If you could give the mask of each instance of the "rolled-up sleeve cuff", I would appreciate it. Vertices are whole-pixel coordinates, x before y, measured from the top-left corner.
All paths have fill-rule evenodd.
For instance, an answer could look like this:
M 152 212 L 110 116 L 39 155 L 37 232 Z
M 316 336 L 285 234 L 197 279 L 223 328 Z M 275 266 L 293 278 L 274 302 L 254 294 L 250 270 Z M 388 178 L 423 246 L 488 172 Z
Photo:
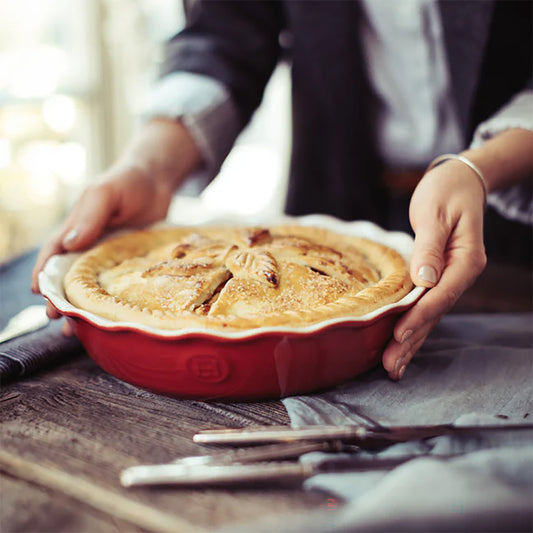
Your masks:
M 475 132 L 471 147 L 475 149 L 493 137 L 506 130 L 514 128 L 522 128 L 533 132 L 533 90 L 529 89 L 520 93 L 516 96 L 496 114 L 478 126 Z M 497 211 L 506 218 L 528 224 L 533 225 L 533 190 L 531 179 L 503 190 L 494 192 L 488 195 L 487 202 Z
M 178 119 L 184 124 L 202 153 L 208 174 L 211 179 L 216 175 L 240 131 L 238 113 L 230 94 L 226 87 L 218 81 L 206 76 L 187 72 L 178 72 L 166 76 L 158 81 L 153 87 L 141 114 L 143 120 L 160 117 Z

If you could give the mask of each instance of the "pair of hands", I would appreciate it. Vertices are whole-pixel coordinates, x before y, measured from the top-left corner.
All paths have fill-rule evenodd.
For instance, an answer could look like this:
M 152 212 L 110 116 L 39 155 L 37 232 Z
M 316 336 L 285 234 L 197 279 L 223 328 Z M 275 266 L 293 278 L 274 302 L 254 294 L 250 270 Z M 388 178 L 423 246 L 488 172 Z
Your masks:
M 442 164 L 427 173 L 414 192 L 410 206 L 410 221 L 416 236 L 410 270 L 414 284 L 431 288 L 396 324 L 393 337 L 383 353 L 383 366 L 392 379 L 399 380 L 412 358 L 432 329 L 482 271 L 486 262 L 482 235 L 484 191 L 473 171 L 460 162 L 452 160 Z M 106 230 L 119 227 L 139 227 L 161 220 L 166 216 L 173 191 L 186 176 L 201 163 L 201 155 L 183 126 L 175 122 L 153 121 L 131 146 L 119 163 L 86 189 L 61 227 L 42 248 L 35 265 L 32 277 L 32 291 L 39 292 L 37 275 L 51 255 L 86 249 Z M 48 304 L 48 313 L 51 318 L 58 318 L 58 314 Z M 66 324 L 63 332 L 71 334 Z

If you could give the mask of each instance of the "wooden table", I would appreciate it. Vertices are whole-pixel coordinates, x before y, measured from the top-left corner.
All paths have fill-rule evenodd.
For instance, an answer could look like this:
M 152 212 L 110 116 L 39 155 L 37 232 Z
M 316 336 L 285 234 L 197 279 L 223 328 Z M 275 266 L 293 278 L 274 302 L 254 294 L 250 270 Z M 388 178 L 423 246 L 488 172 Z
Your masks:
M 192 442 L 191 437 L 199 429 L 217 426 L 239 427 L 252 424 L 288 424 L 288 417 L 280 402 L 222 404 L 179 400 L 156 395 L 126 384 L 104 373 L 88 358 L 82 357 L 72 363 L 34 378 L 6 387 L 2 392 L 2 450 L 0 454 L 0 466 L 6 475 L 2 475 L 2 522 L 8 531 L 112 531 L 116 530 L 195 531 L 233 522 L 240 522 L 271 514 L 317 507 L 324 503 L 324 498 L 304 493 L 300 488 L 242 489 L 229 490 L 122 489 L 119 484 L 119 474 L 122 468 L 142 463 L 167 462 L 179 457 L 201 453 L 200 447 Z
M 156 395 L 126 384 L 103 372 L 88 357 L 82 356 L 66 364 L 28 379 L 4 386 L 1 393 L 2 414 L 0 462 L 1 498 L 1 530 L 7 532 L 32 532 L 39 531 L 72 532 L 142 531 L 195 532 L 293 513 L 327 506 L 327 496 L 306 493 L 299 487 L 253 487 L 229 489 L 123 488 L 119 485 L 119 473 L 123 468 L 141 463 L 167 462 L 179 457 L 205 452 L 190 439 L 196 431 L 210 427 L 238 427 L 254 424 L 289 424 L 288 417 L 281 403 L 276 401 L 255 403 L 211 403 L 181 400 Z M 531 274 L 528 268 L 509 265 L 491 265 L 477 283 L 457 304 L 455 311 L 531 311 Z M 9 299 L 17 297 L 16 287 L 10 287 Z M 23 272 L 31 260 L 17 267 Z

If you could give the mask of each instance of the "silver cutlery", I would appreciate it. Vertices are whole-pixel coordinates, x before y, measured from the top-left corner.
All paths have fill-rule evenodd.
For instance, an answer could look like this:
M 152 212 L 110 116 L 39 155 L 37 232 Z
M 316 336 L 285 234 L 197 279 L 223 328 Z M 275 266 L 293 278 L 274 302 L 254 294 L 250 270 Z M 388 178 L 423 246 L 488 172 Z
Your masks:
M 510 424 L 462 426 L 458 426 L 451 424 L 408 426 L 376 426 L 371 428 L 359 425 L 343 425 L 339 426 L 327 425 L 306 426 L 298 428 L 289 428 L 284 426 L 254 427 L 239 429 L 226 429 L 204 430 L 193 436 L 193 442 L 204 444 L 249 445 L 282 442 L 299 442 L 323 440 L 339 440 L 346 443 L 350 443 L 366 449 L 373 449 L 388 446 L 395 443 L 426 439 L 446 435 L 470 434 L 480 432 L 533 430 L 533 424 Z
M 533 424 L 505 424 L 486 426 L 455 426 L 451 424 L 416 426 L 383 426 L 377 423 L 370 427 L 355 425 L 333 426 L 329 425 L 289 428 L 285 426 L 266 426 L 231 429 L 204 430 L 194 435 L 193 439 L 196 443 L 246 446 L 250 448 L 229 450 L 208 455 L 188 457 L 166 464 L 136 466 L 125 469 L 120 476 L 121 484 L 126 487 L 155 485 L 192 486 L 213 486 L 258 483 L 301 482 L 309 477 L 320 473 L 335 472 L 347 472 L 390 469 L 415 458 L 430 457 L 444 460 L 454 456 L 445 456 L 418 454 L 383 458 L 364 451 L 383 448 L 399 442 L 412 441 L 447 435 L 484 433 L 488 432 L 533 430 Z M 293 459 L 310 452 L 338 453 L 330 456 L 321 454 L 317 458 L 303 462 L 280 461 L 284 459 Z
M 189 486 L 211 486 L 244 484 L 249 483 L 258 484 L 288 482 L 301 482 L 314 475 L 321 473 L 365 471 L 370 470 L 388 470 L 416 457 L 428 457 L 423 455 L 413 456 L 402 456 L 390 458 L 360 457 L 355 455 L 340 458 L 330 459 L 313 462 L 270 462 L 202 465 L 190 465 L 173 463 L 156 465 L 143 465 L 126 468 L 120 475 L 121 484 L 125 487 L 157 485 Z
M 356 447 L 344 444 L 338 441 L 320 441 L 280 443 L 258 446 L 253 446 L 248 448 L 233 450 L 228 450 L 207 455 L 193 456 L 177 459 L 171 463 L 189 466 L 212 465 L 237 464 L 260 462 L 272 460 L 292 459 L 297 458 L 306 453 L 315 452 L 337 452 L 348 451 L 353 452 Z
M 40 329 L 44 327 L 49 323 L 49 319 L 46 313 L 46 305 L 32 305 L 27 307 L 10 319 L 7 325 L 0 333 L 0 343 L 2 343 L 20 336 Z

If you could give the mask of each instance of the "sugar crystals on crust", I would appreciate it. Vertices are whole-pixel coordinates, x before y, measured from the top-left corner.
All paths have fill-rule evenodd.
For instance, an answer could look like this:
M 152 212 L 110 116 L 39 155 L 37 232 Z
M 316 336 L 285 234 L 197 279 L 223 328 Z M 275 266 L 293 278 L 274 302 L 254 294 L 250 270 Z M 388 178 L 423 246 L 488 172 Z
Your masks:
M 180 329 L 189 327 L 218 330 L 239 330 L 274 326 L 299 327 L 338 317 L 357 317 L 401 299 L 412 287 L 406 263 L 398 252 L 375 242 L 314 227 L 293 225 L 282 225 L 270 227 L 212 227 L 192 228 L 182 227 L 137 231 L 107 241 L 82 254 L 72 266 L 65 279 L 65 289 L 68 300 L 78 307 L 111 320 L 141 324 L 164 329 Z

